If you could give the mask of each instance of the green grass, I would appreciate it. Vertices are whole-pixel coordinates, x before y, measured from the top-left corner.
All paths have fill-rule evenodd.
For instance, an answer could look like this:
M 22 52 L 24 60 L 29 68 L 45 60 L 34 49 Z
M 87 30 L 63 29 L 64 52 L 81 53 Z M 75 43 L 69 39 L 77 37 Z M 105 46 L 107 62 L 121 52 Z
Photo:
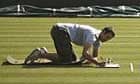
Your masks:
M 6 56 L 11 55 L 16 58 L 22 59 L 26 57 L 34 48 L 46 46 L 49 51 L 51 52 L 55 52 L 55 50 L 52 39 L 51 40 L 50 33 L 49 33 L 52 25 L 58 22 L 65 22 L 74 23 L 85 24 L 93 26 L 97 28 L 101 29 L 105 26 L 113 26 L 115 31 L 116 31 L 116 37 L 110 41 L 103 44 L 100 50 L 99 56 L 107 57 L 111 57 L 116 62 L 120 64 L 122 68 L 116 69 L 109 69 L 107 68 L 103 69 L 88 67 L 56 67 L 44 66 L 34 67 L 14 66 L 10 65 L 6 66 L 0 66 L 0 84 L 139 84 L 140 82 L 140 19 L 136 18 L 44 18 L 18 18 L 14 17 L 10 18 L 1 17 L 0 20 L 0 63 L 2 63 L 6 57 Z M 80 56 L 82 48 L 78 46 L 74 45 L 74 51 L 75 49 L 77 55 Z M 133 61 L 135 69 L 134 73 L 131 73 L 129 69 L 129 63 Z

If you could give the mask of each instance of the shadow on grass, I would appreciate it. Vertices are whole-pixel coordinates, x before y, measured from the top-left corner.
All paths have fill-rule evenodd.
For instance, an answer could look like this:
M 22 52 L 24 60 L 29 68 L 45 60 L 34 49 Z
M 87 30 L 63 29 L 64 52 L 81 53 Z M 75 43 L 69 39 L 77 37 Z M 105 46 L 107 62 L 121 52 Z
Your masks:
M 41 63 L 37 64 L 39 63 L 31 64 L 11 64 L 7 62 L 4 62 L 0 65 L 5 66 L 9 66 L 7 65 L 14 66 L 23 66 L 21 67 L 30 69 L 35 68 L 95 68 L 93 66 L 84 64 L 59 64 L 45 63 Z

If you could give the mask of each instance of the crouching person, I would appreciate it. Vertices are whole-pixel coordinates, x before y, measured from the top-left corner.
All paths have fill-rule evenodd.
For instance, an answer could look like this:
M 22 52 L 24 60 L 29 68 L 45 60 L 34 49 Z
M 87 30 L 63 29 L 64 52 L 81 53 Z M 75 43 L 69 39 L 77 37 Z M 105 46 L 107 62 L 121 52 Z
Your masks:
M 82 56 L 82 58 L 86 59 L 90 63 L 92 63 L 100 66 L 104 66 L 104 62 L 98 62 L 98 58 L 97 60 L 99 48 L 101 45 L 101 43 L 105 42 L 113 38 L 115 35 L 114 31 L 110 28 L 112 27 L 106 27 L 101 30 L 95 29 L 95 28 L 88 25 L 75 24 L 71 23 L 58 23 L 54 25 L 51 31 L 51 35 L 54 42 L 54 43 L 57 53 L 49 53 L 48 54 L 47 49 L 43 48 L 37 49 L 32 52 L 34 52 L 33 56 L 32 53 L 26 58 L 25 63 L 26 63 L 30 60 L 32 62 L 37 59 L 40 58 L 46 58 L 60 64 L 71 63 L 75 61 L 76 61 L 76 56 L 73 50 L 71 42 L 75 44 L 83 47 Z M 91 48 L 94 51 L 90 52 Z

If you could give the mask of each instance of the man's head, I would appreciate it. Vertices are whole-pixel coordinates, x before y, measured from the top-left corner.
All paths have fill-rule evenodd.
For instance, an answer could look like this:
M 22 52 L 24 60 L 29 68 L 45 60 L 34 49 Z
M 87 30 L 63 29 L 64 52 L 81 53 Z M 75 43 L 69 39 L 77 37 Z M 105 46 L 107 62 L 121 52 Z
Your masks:
M 112 31 L 112 27 L 104 27 L 106 28 L 102 29 L 102 31 L 99 36 L 99 38 L 101 41 L 102 42 L 108 41 L 109 40 L 113 38 L 114 36 L 115 38 L 115 34 L 113 30 Z

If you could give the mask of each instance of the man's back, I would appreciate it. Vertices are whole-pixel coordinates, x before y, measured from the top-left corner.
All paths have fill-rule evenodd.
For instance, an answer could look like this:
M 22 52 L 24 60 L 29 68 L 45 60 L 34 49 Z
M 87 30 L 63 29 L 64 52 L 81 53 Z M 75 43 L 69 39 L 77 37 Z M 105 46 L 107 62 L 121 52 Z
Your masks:
M 71 23 L 57 23 L 58 26 L 63 29 L 66 29 L 69 34 L 72 41 L 74 43 L 78 45 L 82 45 L 81 46 L 86 43 L 93 44 L 97 39 L 101 31 L 94 28 L 88 25 L 73 24 Z

